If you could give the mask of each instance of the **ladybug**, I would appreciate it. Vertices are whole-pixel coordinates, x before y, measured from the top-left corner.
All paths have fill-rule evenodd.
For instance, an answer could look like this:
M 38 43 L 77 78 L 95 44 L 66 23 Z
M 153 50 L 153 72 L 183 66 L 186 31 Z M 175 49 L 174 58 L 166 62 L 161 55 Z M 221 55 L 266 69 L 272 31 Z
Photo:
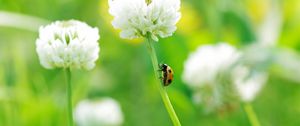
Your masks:
M 166 64 L 160 64 L 159 67 L 160 67 L 160 71 L 162 71 L 162 76 L 161 78 L 164 85 L 165 86 L 167 86 L 171 84 L 174 78 L 174 73 L 171 67 Z

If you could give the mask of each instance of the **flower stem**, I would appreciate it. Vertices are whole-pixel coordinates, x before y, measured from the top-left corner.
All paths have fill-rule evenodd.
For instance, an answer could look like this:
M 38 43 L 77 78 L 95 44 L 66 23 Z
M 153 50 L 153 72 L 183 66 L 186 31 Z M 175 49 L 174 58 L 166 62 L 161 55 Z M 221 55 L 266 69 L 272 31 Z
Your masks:
M 68 120 L 69 126 L 73 126 L 73 119 L 72 104 L 72 92 L 71 77 L 71 72 L 70 68 L 66 68 L 65 71 L 66 75 L 67 91 L 67 100 L 68 116 Z
M 249 120 L 252 125 L 253 126 L 260 126 L 260 123 L 258 119 L 254 110 L 253 109 L 252 105 L 250 103 L 246 103 L 245 105 L 244 103 L 244 109 L 247 114 Z
M 165 106 L 172 121 L 174 125 L 175 126 L 181 126 L 180 122 L 172 105 L 169 99 L 166 89 L 166 87 L 164 87 L 162 83 L 159 79 L 159 65 L 157 59 L 156 53 L 154 48 L 152 44 L 153 43 L 153 39 L 152 41 L 151 37 L 147 37 L 147 42 L 148 49 L 152 62 L 156 79 L 156 82 L 161 96 Z

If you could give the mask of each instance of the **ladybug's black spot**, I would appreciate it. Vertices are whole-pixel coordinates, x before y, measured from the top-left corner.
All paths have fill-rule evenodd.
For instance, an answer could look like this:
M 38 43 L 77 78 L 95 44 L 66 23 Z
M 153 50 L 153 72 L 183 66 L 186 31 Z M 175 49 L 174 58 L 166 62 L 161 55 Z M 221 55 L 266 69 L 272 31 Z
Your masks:
M 173 71 L 169 70 L 167 71 L 170 73 Z
M 171 83 L 173 81 L 170 79 L 169 78 L 168 83 Z
M 164 79 L 165 78 L 167 77 L 167 73 L 165 71 L 163 74 Z
M 163 63 L 161 67 L 162 69 L 162 70 L 166 71 L 166 70 L 168 66 L 169 65 L 164 64 Z

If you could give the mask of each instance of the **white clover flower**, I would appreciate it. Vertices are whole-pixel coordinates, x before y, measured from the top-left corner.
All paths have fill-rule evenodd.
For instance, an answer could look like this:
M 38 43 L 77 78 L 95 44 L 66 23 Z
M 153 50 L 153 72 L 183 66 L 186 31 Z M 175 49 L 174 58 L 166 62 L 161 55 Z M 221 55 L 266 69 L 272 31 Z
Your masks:
M 193 91 L 193 101 L 198 104 L 202 103 L 201 104 L 205 106 L 205 110 L 209 112 L 213 111 L 218 110 L 227 105 L 234 106 L 236 101 L 240 98 L 243 102 L 251 102 L 264 85 L 267 79 L 268 75 L 263 70 L 259 71 L 256 65 L 260 65 L 265 60 L 260 60 L 263 58 L 249 58 L 249 55 L 246 55 L 244 51 L 242 52 L 239 51 L 234 47 L 224 43 L 216 45 L 208 45 L 199 47 L 196 52 L 195 52 L 190 55 L 185 63 L 184 68 L 182 79 Z
M 236 48 L 224 43 L 219 43 L 221 44 L 213 45 L 207 45 L 199 47 L 196 51 L 189 56 L 184 65 L 184 69 L 182 78 L 183 78 L 184 83 L 185 81 L 189 86 L 194 87 L 200 87 L 207 84 L 216 83 L 216 80 L 218 76 L 223 70 L 227 69 L 231 66 L 238 60 L 240 56 L 240 52 L 237 51 Z
M 55 68 L 75 68 L 79 69 L 82 68 L 88 70 L 94 68 L 95 62 L 98 58 L 98 54 L 100 50 L 98 45 L 98 41 L 100 37 L 97 28 L 93 28 L 82 22 L 74 20 L 70 20 L 68 21 L 57 21 L 49 25 L 40 27 L 39 32 L 39 37 L 36 41 L 36 46 L 37 46 L 36 50 L 42 66 L 48 69 Z
M 122 125 L 124 118 L 123 120 L 123 115 L 120 106 L 118 102 L 111 98 L 103 98 L 103 99 L 95 101 L 89 100 L 84 100 L 79 103 L 76 108 L 74 113 L 74 117 L 75 121 L 78 125 L 79 126 L 118 126 Z
M 109 0 L 109 11 L 112 16 L 114 16 L 114 20 L 112 22 L 113 27 L 122 30 L 120 34 L 121 38 L 132 39 L 141 37 L 145 37 L 150 34 L 153 40 L 158 41 L 158 36 L 164 38 L 170 36 L 175 32 L 176 28 L 176 24 L 179 20 L 182 14 L 179 12 L 180 6 L 180 0 Z
M 236 99 L 236 94 L 232 93 L 233 89 L 225 75 L 231 67 L 235 65 L 240 57 L 240 53 L 237 49 L 232 46 L 225 43 L 221 43 L 216 45 L 205 45 L 200 47 L 193 53 L 189 56 L 184 65 L 184 69 L 182 77 L 183 81 L 193 90 L 193 101 L 197 104 L 203 104 L 206 112 L 218 111 L 218 110 L 222 111 L 223 107 L 226 108 L 226 106 L 234 106 L 231 99 Z
M 250 68 L 242 65 L 238 65 L 237 68 L 236 66 L 232 72 L 232 79 L 237 91 L 237 92 L 242 100 L 245 102 L 249 102 L 253 101 L 258 92 L 260 91 L 265 84 L 267 80 L 268 76 L 267 73 L 263 72 L 252 72 Z

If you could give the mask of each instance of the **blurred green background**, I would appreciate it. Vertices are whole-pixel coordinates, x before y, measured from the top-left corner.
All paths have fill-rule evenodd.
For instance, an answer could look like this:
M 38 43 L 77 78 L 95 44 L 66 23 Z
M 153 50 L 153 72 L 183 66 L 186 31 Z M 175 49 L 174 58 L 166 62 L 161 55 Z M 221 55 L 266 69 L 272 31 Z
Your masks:
M 63 70 L 58 69 L 52 70 L 44 69 L 40 64 L 35 49 L 35 41 L 38 36 L 38 24 L 45 24 L 57 20 L 77 19 L 85 22 L 94 27 L 98 27 L 100 31 L 100 54 L 96 68 L 91 71 L 73 70 L 73 95 L 74 107 L 81 99 L 109 96 L 120 102 L 125 118 L 124 126 L 167 126 L 172 125 L 156 87 L 151 62 L 146 50 L 146 46 L 143 40 L 124 40 L 119 38 L 118 31 L 114 29 L 110 23 L 113 18 L 109 15 L 107 0 L 0 0 L 0 126 L 63 126 L 67 124 L 67 119 L 65 95 L 66 88 Z M 191 99 L 191 90 L 182 81 L 181 77 L 184 62 L 190 53 L 203 44 L 211 44 L 225 41 L 241 49 L 245 48 L 249 45 L 260 42 L 259 29 L 271 13 L 271 20 L 277 20 L 278 34 L 270 44 L 271 48 L 292 50 L 296 55 L 300 55 L 300 0 L 294 0 L 182 0 L 181 8 L 182 18 L 177 25 L 178 29 L 174 35 L 155 44 L 158 55 L 159 61 L 171 65 L 175 72 L 175 81 L 168 89 L 171 100 L 183 126 L 246 126 L 250 124 L 241 106 L 230 112 L 205 114 L 202 107 L 194 105 Z M 275 64 L 269 71 L 270 76 L 267 84 L 252 104 L 263 126 L 300 126 L 300 89 L 299 80 L 300 74 L 293 73 L 284 71 L 286 66 L 280 70 Z M 16 14 L 22 18 L 13 18 Z

